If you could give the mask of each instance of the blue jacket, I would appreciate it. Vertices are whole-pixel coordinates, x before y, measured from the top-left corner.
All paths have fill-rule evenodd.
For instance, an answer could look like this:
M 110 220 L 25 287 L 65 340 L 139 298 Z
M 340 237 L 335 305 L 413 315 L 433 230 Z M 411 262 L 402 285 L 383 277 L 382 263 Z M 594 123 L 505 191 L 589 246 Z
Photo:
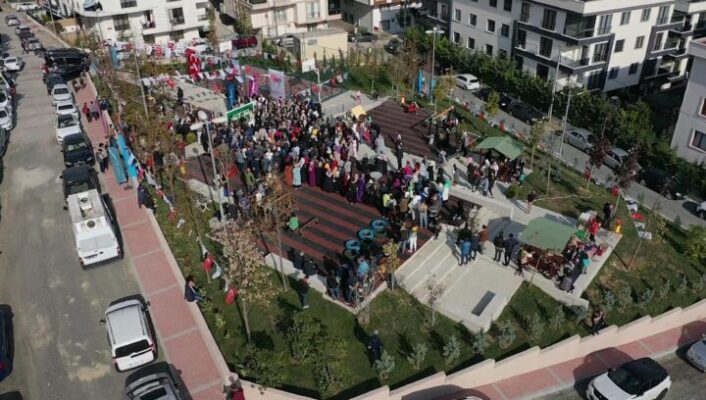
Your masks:
M 461 253 L 464 255 L 469 255 L 471 252 L 471 241 L 467 240 L 465 240 L 461 242 L 460 247 Z

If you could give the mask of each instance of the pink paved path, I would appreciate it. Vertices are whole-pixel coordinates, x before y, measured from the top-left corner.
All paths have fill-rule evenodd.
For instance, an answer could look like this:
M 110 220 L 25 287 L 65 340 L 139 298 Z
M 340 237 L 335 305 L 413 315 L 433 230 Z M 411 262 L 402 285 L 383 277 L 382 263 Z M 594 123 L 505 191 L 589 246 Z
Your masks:
M 188 303 L 183 299 L 184 281 L 153 217 L 149 215 L 147 210 L 138 208 L 135 189 L 126 189 L 116 183 L 111 169 L 103 176 L 104 192 L 109 193 L 114 203 L 119 224 L 124 240 L 124 250 L 128 257 L 132 259 L 142 294 L 150 303 L 150 313 L 161 344 L 160 350 L 168 361 L 179 373 L 194 400 L 210 400 L 223 398 L 222 387 L 228 372 L 222 357 L 210 334 L 196 305 Z M 89 122 L 82 116 L 84 126 L 95 148 L 101 143 L 106 142 L 104 129 L 100 121 Z M 76 93 L 76 101 L 80 108 L 85 103 L 94 100 L 94 89 L 90 86 Z

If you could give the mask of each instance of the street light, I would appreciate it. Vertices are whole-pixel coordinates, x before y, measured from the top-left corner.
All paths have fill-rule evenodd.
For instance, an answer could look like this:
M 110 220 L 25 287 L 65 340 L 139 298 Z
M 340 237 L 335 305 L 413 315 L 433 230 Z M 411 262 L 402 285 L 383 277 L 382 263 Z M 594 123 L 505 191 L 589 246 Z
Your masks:
M 425 33 L 428 34 L 433 34 L 432 60 L 431 71 L 431 77 L 429 85 L 429 91 L 430 97 L 434 106 L 434 115 L 437 111 L 437 105 L 435 99 L 433 95 L 434 70 L 435 59 L 435 55 L 436 39 L 438 33 L 443 34 L 444 32 L 443 30 L 439 30 L 435 24 L 432 30 L 426 30 Z
M 317 77 L 317 89 L 318 103 L 321 104 L 321 92 L 320 75 L 320 71 L 318 67 L 313 69 Z
M 225 118 L 221 117 L 215 119 L 209 122 L 207 113 L 200 109 L 197 114 L 199 119 L 203 122 L 206 127 L 206 133 L 208 138 L 209 148 L 213 172 L 213 181 L 217 191 L 217 200 L 219 208 L 221 222 L 225 220 L 226 216 L 224 212 L 223 203 L 221 200 L 222 190 L 216 167 L 216 162 L 214 154 L 213 144 L 212 139 L 210 133 L 210 123 L 222 123 Z

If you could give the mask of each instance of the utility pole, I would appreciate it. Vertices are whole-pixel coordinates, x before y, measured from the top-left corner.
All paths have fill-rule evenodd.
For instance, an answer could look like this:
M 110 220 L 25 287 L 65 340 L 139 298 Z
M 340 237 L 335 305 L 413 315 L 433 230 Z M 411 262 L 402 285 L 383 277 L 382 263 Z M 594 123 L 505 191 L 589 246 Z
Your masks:
M 445 32 L 438 29 L 436 25 L 435 25 L 432 30 L 428 30 L 424 33 L 429 34 L 433 34 L 432 59 L 431 72 L 431 76 L 429 84 L 429 94 L 431 99 L 434 106 L 434 115 L 437 111 L 437 107 L 436 100 L 433 95 L 434 70 L 435 59 L 436 39 L 437 33 L 442 34 Z
M 554 81 L 553 82 L 551 98 L 550 105 L 548 113 L 548 120 L 551 127 L 552 120 L 553 108 L 555 96 L 558 77 L 561 60 L 561 48 L 560 46 L 557 59 L 557 63 L 555 71 Z
M 140 68 L 137 56 L 135 51 L 133 49 L 133 54 L 138 80 L 138 84 L 140 88 L 143 102 L 145 116 L 148 120 L 149 119 L 149 115 L 147 101 L 145 94 L 144 87 L 144 85 L 141 79 Z

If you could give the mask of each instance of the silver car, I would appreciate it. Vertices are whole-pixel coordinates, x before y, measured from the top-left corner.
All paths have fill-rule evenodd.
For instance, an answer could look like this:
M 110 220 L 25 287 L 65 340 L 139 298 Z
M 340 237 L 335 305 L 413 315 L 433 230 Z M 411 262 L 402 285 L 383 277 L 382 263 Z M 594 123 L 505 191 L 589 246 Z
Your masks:
M 579 128 L 574 128 L 566 132 L 565 141 L 575 147 L 585 152 L 589 152 L 593 148 L 594 142 L 593 136 L 591 132 L 587 130 Z
M 689 362 L 697 368 L 703 372 L 706 372 L 706 339 L 700 339 L 691 346 L 686 353 L 686 357 Z
M 124 391 L 126 400 L 150 400 L 154 399 L 167 400 L 184 400 L 184 396 L 179 389 L 179 387 L 168 374 L 161 372 L 145 376 L 129 384 Z
M 73 95 L 68 85 L 64 84 L 56 84 L 52 89 L 51 96 L 53 105 L 60 102 L 73 100 Z

